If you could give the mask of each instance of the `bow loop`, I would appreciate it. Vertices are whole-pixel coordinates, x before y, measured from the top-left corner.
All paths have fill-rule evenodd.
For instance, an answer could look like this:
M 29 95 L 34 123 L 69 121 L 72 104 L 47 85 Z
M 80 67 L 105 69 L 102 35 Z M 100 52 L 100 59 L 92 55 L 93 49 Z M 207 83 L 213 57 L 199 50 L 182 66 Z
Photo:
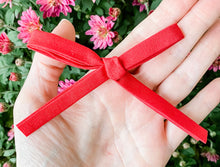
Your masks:
M 156 56 L 164 51 L 173 45 L 181 39 L 185 37 L 184 36 L 182 32 L 179 28 L 177 24 L 174 24 L 161 31 L 146 39 L 140 43 L 136 45 L 120 56 L 121 63 L 122 63 L 125 68 L 125 69 L 129 70 L 133 69 L 137 67 Z
M 31 37 L 29 41 L 27 46 L 28 48 L 48 56 L 59 61 L 69 65 L 72 66 L 83 69 L 98 69 L 101 65 L 102 67 L 103 63 L 101 59 L 95 52 L 88 48 L 75 42 L 60 37 L 54 34 L 49 33 L 37 30 L 33 32 L 32 31 Z M 38 37 L 41 36 L 41 38 Z

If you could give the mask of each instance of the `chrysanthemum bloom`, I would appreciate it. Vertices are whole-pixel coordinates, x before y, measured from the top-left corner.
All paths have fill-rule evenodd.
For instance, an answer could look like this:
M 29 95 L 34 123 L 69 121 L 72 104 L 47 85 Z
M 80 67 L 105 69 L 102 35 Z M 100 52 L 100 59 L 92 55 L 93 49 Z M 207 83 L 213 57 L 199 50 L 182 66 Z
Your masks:
M 2 8 L 6 7 L 9 2 L 10 9 L 11 7 L 12 9 L 12 0 L 0 0 L 0 4 L 1 4 L 5 3 L 3 7 Z
M 0 103 L 0 113 L 4 112 L 6 108 L 5 103 L 1 102 Z
M 201 156 L 206 157 L 208 161 L 215 162 L 216 164 L 219 159 L 220 158 L 218 154 L 215 153 L 215 149 L 214 151 L 205 152 L 201 153 Z
M 113 7 L 109 8 L 109 14 L 110 16 L 108 18 L 114 21 L 116 21 L 121 12 L 122 11 L 118 8 L 111 8 Z
M 7 36 L 8 35 L 4 32 L 3 31 L 0 35 L 0 53 L 5 54 L 7 54 L 12 51 L 14 45 L 9 39 Z
M 108 46 L 112 46 L 113 44 L 112 38 L 116 37 L 115 36 L 114 32 L 110 31 L 113 28 L 114 24 L 115 23 L 108 19 L 103 16 L 99 17 L 101 16 L 95 15 L 91 15 L 90 18 L 89 22 L 88 22 L 91 28 L 90 30 L 86 31 L 85 35 L 93 35 L 93 37 L 89 40 L 95 43 L 93 49 L 98 49 L 96 48 L 104 49 Z
M 9 138 L 8 137 L 8 141 L 11 141 L 14 137 L 14 125 L 12 125 L 10 130 L 8 132 L 8 134 L 7 134 Z
M 140 7 L 139 11 L 142 12 L 144 10 L 146 10 L 146 6 L 145 6 L 144 2 L 147 2 L 143 0 L 133 0 L 132 5 L 135 6 L 140 6 Z
M 20 33 L 18 34 L 18 38 L 23 40 L 23 43 L 27 43 L 29 40 L 31 36 L 31 32 L 33 32 L 35 30 L 41 30 L 42 28 L 42 26 L 39 21 L 40 17 L 38 17 L 34 10 L 33 11 L 31 7 L 28 10 L 23 12 L 21 18 L 22 19 L 18 21 L 18 24 L 21 26 L 17 29 Z
M 63 13 L 66 17 L 67 13 L 73 12 L 72 11 L 72 10 L 70 6 L 70 5 L 75 6 L 75 0 L 37 0 L 36 3 L 40 5 L 41 5 L 40 10 L 41 12 L 45 12 L 43 14 L 43 18 L 52 17 L 59 17 L 60 13 Z
M 59 81 L 58 93 L 60 93 L 75 83 L 76 82 L 72 79 L 68 80 L 69 79 L 65 79 L 65 81 Z
M 3 164 L 3 167 L 11 167 L 10 163 L 6 162 Z
M 9 79 L 9 80 L 15 82 L 13 81 L 18 81 L 20 78 L 18 73 L 11 72 Z
M 220 70 L 220 56 L 219 56 L 210 67 L 209 70 L 213 70 L 214 72 L 218 72 L 216 71 Z

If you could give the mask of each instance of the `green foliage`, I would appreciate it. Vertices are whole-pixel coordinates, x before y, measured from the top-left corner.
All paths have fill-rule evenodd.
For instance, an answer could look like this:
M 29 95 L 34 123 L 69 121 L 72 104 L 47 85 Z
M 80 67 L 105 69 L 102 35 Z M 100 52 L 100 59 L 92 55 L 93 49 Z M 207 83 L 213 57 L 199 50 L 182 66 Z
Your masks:
M 22 41 L 17 38 L 18 33 L 17 28 L 19 26 L 17 22 L 20 18 L 21 14 L 30 7 L 40 16 L 40 21 L 43 26 L 43 31 L 51 32 L 62 19 L 66 19 L 74 24 L 76 32 L 79 36 L 76 41 L 88 47 L 92 48 L 94 44 L 89 41 L 91 37 L 85 35 L 85 32 L 90 29 L 88 22 L 90 15 L 98 15 L 108 17 L 109 7 L 120 7 L 121 13 L 114 26 L 112 31 L 117 31 L 123 40 L 134 28 L 137 25 L 148 16 L 147 11 L 139 12 L 139 6 L 132 6 L 132 1 L 118 0 L 96 0 L 96 4 L 91 1 L 93 0 L 76 0 L 76 6 L 71 8 L 73 11 L 66 16 L 61 13 L 60 17 L 43 19 L 43 14 L 39 9 L 40 6 L 36 4 L 36 0 L 13 0 L 13 7 L 9 9 L 9 6 L 2 8 L 2 3 L 0 6 L 0 19 L 6 24 L 2 27 L 0 27 L 0 32 L 6 32 L 9 38 L 15 44 L 15 49 L 10 53 L 6 55 L 0 55 L 0 102 L 3 102 L 7 104 L 7 108 L 5 112 L 0 114 L 0 167 L 5 162 L 9 162 L 15 167 L 16 157 L 14 141 L 8 141 L 7 132 L 10 130 L 13 123 L 13 107 L 17 96 L 28 74 L 31 65 L 34 52 L 30 51 Z M 220 154 L 220 108 L 219 104 L 206 119 L 202 122 L 202 126 L 209 130 L 209 134 L 216 132 L 216 136 L 210 135 L 207 146 L 201 143 L 193 144 L 189 142 L 192 138 L 188 137 L 183 141 L 190 143 L 190 149 L 183 149 L 182 145 L 180 145 L 177 150 L 180 155 L 176 158 L 172 157 L 166 167 L 178 167 L 180 161 L 184 160 L 187 164 L 184 166 L 193 167 L 215 167 L 220 166 L 220 162 L 217 164 L 210 162 L 200 156 L 201 153 L 211 147 L 215 148 L 217 153 Z M 220 77 L 220 72 L 215 73 L 208 70 L 201 80 L 188 97 L 183 100 L 178 106 L 179 108 L 187 103 L 203 88 L 215 78 Z M 64 70 L 59 80 L 70 79 L 79 80 L 87 71 L 68 66 Z M 111 47 L 109 47 L 104 50 L 95 50 L 96 53 L 102 57 L 106 56 L 106 55 L 119 44 L 115 44 Z M 155 10 L 162 0 L 149 0 L 149 5 L 148 10 Z M 9 81 L 10 72 L 15 72 L 21 75 L 21 79 L 15 82 Z M 18 67 L 15 65 L 15 61 L 18 57 L 25 61 L 24 65 Z
M 155 10 L 159 4 L 160 4 L 162 0 L 154 0 L 150 6 L 150 10 Z

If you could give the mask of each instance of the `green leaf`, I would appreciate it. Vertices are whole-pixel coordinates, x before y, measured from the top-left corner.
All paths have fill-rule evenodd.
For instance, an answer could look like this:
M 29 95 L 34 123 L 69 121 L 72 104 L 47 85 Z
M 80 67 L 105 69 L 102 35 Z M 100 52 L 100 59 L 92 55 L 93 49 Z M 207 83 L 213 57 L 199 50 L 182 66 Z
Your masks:
M 5 150 L 3 154 L 4 157 L 8 157 L 14 154 L 15 153 L 15 149 L 11 149 L 9 150 Z
M 98 6 L 101 0 L 96 0 L 96 3 Z
M 98 7 L 98 8 L 95 9 L 95 12 L 99 15 L 101 16 L 105 14 L 104 13 L 103 9 Z
M 12 103 L 13 104 L 18 94 L 18 92 L 8 91 L 7 93 L 6 91 L 3 97 L 6 103 Z
M 100 6 L 102 6 L 104 9 L 104 11 L 108 12 L 109 8 L 113 6 L 115 2 L 113 1 L 101 1 Z
M 11 65 L 14 59 L 15 58 L 11 55 L 4 55 L 0 56 L 0 65 L 1 69 L 3 66 L 7 66 Z
M 7 10 L 6 14 L 5 15 L 5 20 L 6 24 L 11 25 L 15 22 L 14 21 L 15 16 L 12 10 Z
M 18 33 L 17 31 L 10 31 L 8 34 L 9 39 L 14 43 L 15 42 L 19 40 L 17 37 Z
M 18 18 L 20 13 L 22 12 L 22 8 L 19 6 L 13 6 L 14 14 L 15 12 L 15 17 Z
M 92 0 L 82 0 L 81 3 L 80 7 L 81 6 L 82 7 L 82 11 L 85 12 L 88 10 L 91 11 L 92 7 L 93 7 L 93 3 Z
M 185 155 L 190 157 L 195 156 L 195 150 L 194 152 L 193 148 L 189 147 L 191 148 L 185 149 L 181 152 Z
M 150 10 L 155 10 L 161 2 L 163 0 L 154 0 L 151 5 L 150 8 Z
M 186 167 L 187 166 L 192 165 L 196 165 L 197 164 L 196 160 L 195 160 L 191 158 L 187 159 Z
M 135 7 L 134 12 L 135 16 L 134 14 L 135 21 L 134 19 L 134 26 L 133 24 L 134 28 L 136 26 L 143 20 L 147 17 L 147 13 L 145 12 L 141 12 L 136 8 Z
M 3 85 L 5 85 L 8 83 L 8 79 L 6 74 L 2 74 L 1 76 L 0 74 L 0 86 L 2 89 Z
M 16 158 L 10 158 L 9 162 L 10 161 L 12 163 L 16 163 Z
M 122 22 L 122 26 L 119 27 L 118 30 L 117 30 L 120 35 L 124 36 L 126 33 L 128 29 L 128 27 L 130 24 L 131 23 L 127 20 L 125 20 Z
M 82 16 L 81 12 L 77 12 L 77 18 L 80 19 L 81 19 L 81 14 Z

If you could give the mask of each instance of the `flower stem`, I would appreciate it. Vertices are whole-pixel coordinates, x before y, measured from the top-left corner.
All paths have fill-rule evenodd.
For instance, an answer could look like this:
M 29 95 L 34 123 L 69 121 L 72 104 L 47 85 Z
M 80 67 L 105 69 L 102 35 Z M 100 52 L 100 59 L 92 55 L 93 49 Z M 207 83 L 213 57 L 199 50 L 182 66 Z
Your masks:
M 210 143 L 210 148 L 213 149 L 213 143 L 209 138 L 208 140 Z
M 150 11 L 149 6 L 149 1 L 147 0 L 148 1 L 144 3 L 144 4 L 146 8 L 147 14 L 148 16 Z
M 16 27 L 11 26 L 7 25 L 4 25 L 3 27 L 11 29 L 15 31 L 18 31 Z
M 4 92 L 0 92 L 0 95 L 8 93 L 17 94 L 20 92 L 16 91 L 6 91 Z
M 22 46 L 14 46 L 14 49 L 19 49 L 23 48 L 26 49 L 28 47 Z
M 32 64 L 32 62 L 30 61 L 26 61 L 25 59 L 25 63 L 28 64 Z

